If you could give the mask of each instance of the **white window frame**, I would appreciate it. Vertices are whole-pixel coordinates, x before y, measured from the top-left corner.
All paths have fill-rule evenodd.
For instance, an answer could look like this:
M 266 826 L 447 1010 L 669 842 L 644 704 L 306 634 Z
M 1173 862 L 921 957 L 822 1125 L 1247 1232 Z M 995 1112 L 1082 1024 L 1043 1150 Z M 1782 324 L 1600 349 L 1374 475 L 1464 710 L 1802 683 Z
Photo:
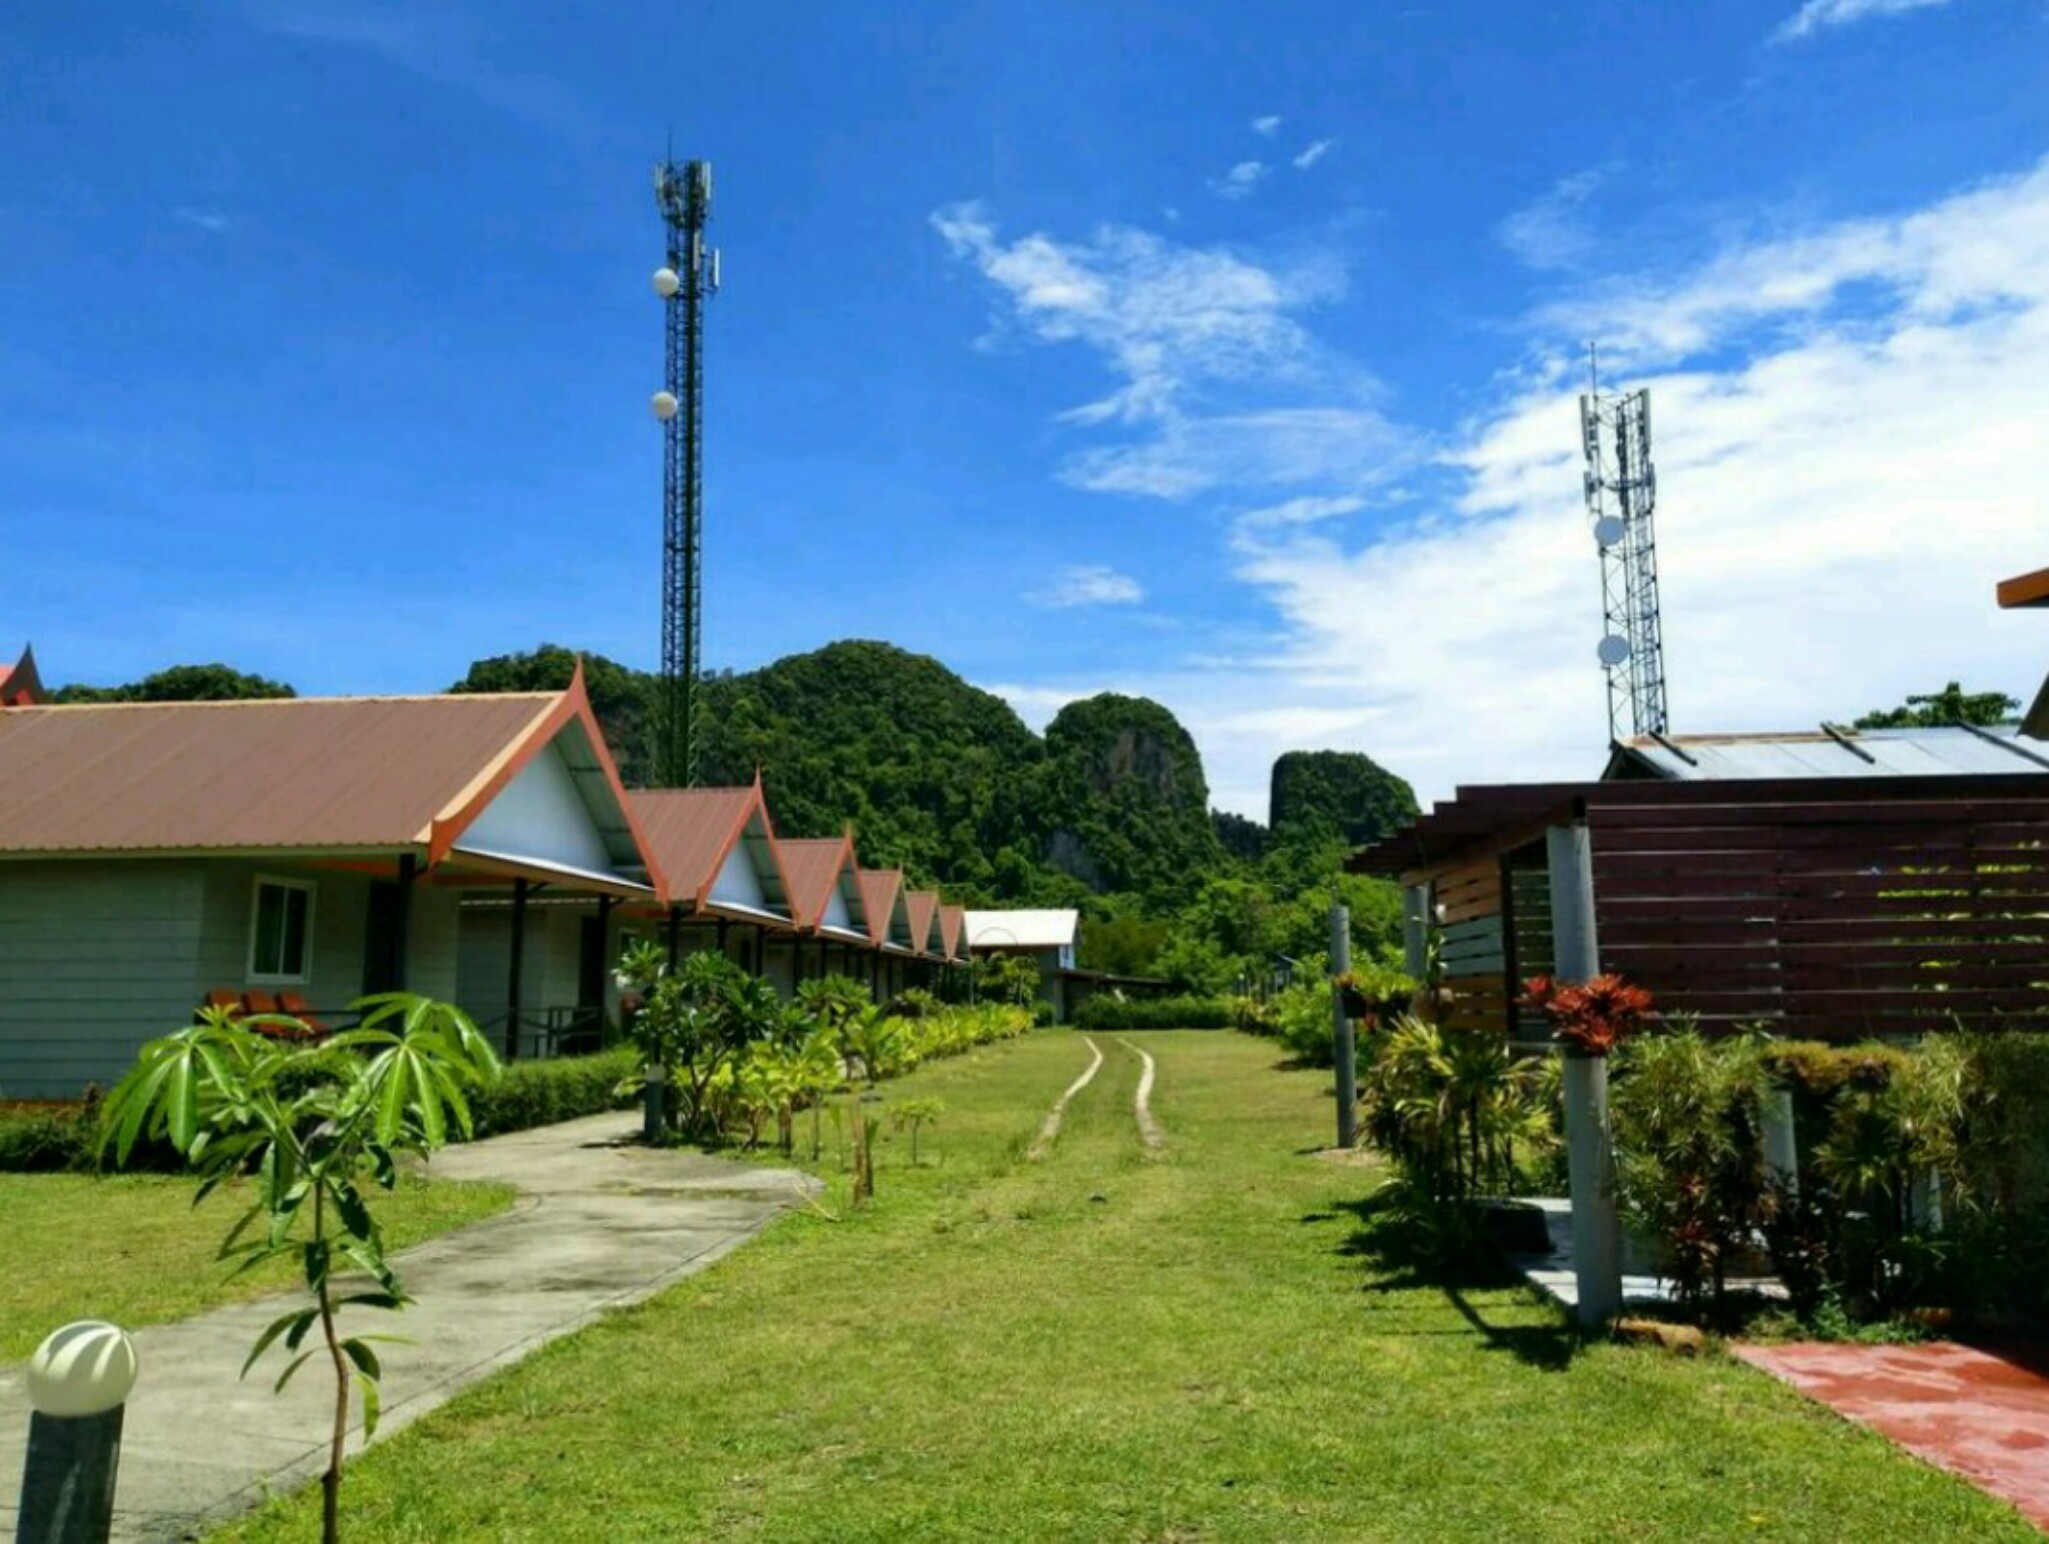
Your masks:
M 316 881 L 259 874 L 252 879 L 247 946 L 245 962 L 247 983 L 253 985 L 307 985 L 311 982 L 318 886 Z M 306 897 L 306 909 L 303 970 L 295 974 L 258 972 L 256 952 L 260 922 L 262 889 L 267 886 L 303 892 Z

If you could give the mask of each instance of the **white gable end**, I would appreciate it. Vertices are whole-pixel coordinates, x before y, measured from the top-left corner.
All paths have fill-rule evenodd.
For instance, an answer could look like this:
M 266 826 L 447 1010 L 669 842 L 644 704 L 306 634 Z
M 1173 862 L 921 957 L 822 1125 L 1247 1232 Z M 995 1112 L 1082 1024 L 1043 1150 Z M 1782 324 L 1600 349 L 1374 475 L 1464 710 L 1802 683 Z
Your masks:
M 608 848 L 556 747 L 551 744 L 535 758 L 499 793 L 461 835 L 459 846 L 509 857 L 528 858 L 559 866 L 608 873 L 613 870 Z
M 744 841 L 736 844 L 723 865 L 708 897 L 712 903 L 743 907 L 758 911 L 772 910 L 764 894 Z
M 822 925 L 850 931 L 856 930 L 843 892 L 836 884 L 828 897 L 822 916 Z

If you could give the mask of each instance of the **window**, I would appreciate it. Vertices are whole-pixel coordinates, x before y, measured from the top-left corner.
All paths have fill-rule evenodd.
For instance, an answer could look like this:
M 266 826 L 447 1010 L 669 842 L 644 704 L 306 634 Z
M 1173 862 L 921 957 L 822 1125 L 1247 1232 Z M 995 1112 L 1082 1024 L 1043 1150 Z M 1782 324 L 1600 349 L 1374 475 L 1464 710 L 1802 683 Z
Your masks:
M 255 884 L 248 979 L 257 983 L 304 983 L 309 979 L 311 923 L 315 886 L 310 882 L 258 877 Z

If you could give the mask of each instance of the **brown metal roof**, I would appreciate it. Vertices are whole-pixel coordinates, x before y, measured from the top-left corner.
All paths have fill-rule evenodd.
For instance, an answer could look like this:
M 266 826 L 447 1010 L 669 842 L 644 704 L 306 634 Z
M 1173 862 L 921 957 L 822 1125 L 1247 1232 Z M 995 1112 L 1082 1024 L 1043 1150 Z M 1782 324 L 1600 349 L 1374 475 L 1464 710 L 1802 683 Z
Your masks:
M 757 813 L 767 829 L 767 811 L 758 785 L 742 787 L 647 790 L 632 790 L 627 797 L 647 843 L 668 881 L 668 899 L 701 906 L 708 897 L 726 861 Z
M 949 960 L 963 956 L 962 939 L 965 921 L 965 906 L 942 903 L 939 910 L 942 950 L 942 957 Z
M 874 870 L 862 868 L 857 875 L 867 918 L 870 940 L 880 946 L 891 942 L 891 926 L 902 884 L 902 870 Z
M 836 838 L 808 839 L 779 839 L 777 844 L 790 891 L 794 919 L 800 928 L 817 929 L 843 872 L 855 861 L 851 837 L 843 836 Z
M 533 738 L 563 708 L 565 693 L 8 707 L 0 711 L 0 854 L 127 853 L 257 849 L 394 849 L 438 843 L 437 823 L 455 822 L 501 780 Z
M 906 891 L 904 896 L 913 946 L 920 954 L 937 954 L 935 927 L 940 898 L 936 891 Z

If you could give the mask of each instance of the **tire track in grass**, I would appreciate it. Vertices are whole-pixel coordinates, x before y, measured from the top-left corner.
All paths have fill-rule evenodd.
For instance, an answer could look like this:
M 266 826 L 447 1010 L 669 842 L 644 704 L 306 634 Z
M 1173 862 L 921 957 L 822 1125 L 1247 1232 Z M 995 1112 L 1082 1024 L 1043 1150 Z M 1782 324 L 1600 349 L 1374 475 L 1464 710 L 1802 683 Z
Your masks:
M 1086 1070 L 1058 1098 L 1047 1116 L 1036 1139 L 1027 1153 L 1028 1162 L 1042 1158 L 1058 1135 L 1065 1110 L 1070 1101 L 1085 1089 L 1094 1078 L 1104 1062 L 1103 1054 L 1092 1039 L 1083 1036 L 1093 1056 L 1093 1060 Z
M 1155 1065 L 1153 1057 L 1121 1036 L 1118 1042 L 1137 1055 L 1142 1064 L 1142 1071 L 1137 1086 L 1134 1101 L 1134 1110 L 1141 1138 L 1148 1150 L 1156 1151 L 1163 1145 L 1163 1134 L 1151 1111 L 1149 1102 L 1155 1078 Z

